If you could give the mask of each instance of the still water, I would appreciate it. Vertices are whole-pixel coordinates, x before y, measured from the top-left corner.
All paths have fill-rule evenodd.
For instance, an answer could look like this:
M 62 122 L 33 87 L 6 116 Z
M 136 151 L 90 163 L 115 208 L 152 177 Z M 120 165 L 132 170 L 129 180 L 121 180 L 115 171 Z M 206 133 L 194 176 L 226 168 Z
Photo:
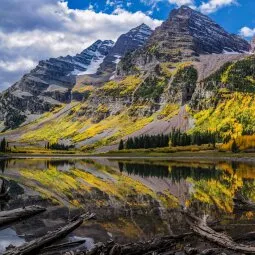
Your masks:
M 96 219 L 86 223 L 77 229 L 63 241 L 86 239 L 86 248 L 91 248 L 96 242 L 105 242 L 112 239 L 120 243 L 150 239 L 156 236 L 171 234 L 179 234 L 189 230 L 179 209 L 187 208 L 198 216 L 208 215 L 211 220 L 216 221 L 230 234 L 234 236 L 241 233 L 255 231 L 255 216 L 253 212 L 247 211 L 242 212 L 235 210 L 233 199 L 236 193 L 240 193 L 251 201 L 255 201 L 255 164 L 219 161 L 215 162 L 175 161 L 160 160 L 124 159 L 120 160 L 99 158 L 95 159 L 35 159 L 13 159 L 0 161 L 0 176 L 9 181 L 10 189 L 8 198 L 0 200 L 0 210 L 8 210 L 29 205 L 40 205 L 47 208 L 46 212 L 23 221 L 12 224 L 0 230 L 0 254 L 11 244 L 18 246 L 43 235 L 49 231 L 64 225 L 68 220 L 82 212 L 96 212 Z

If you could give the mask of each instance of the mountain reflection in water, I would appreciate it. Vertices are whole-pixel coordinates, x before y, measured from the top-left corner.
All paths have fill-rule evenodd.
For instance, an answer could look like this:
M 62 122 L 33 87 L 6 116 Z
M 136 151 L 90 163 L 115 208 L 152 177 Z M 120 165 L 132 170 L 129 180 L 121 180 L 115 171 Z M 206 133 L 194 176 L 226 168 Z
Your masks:
M 13 242 L 25 242 L 41 236 L 63 224 L 69 219 L 83 211 L 88 211 L 96 213 L 97 219 L 83 225 L 62 241 L 84 238 L 89 241 L 89 246 L 100 241 L 104 242 L 111 239 L 121 243 L 140 240 L 147 240 L 157 235 L 178 234 L 184 232 L 187 227 L 182 215 L 178 212 L 180 207 L 187 207 L 197 215 L 202 216 L 207 213 L 212 220 L 218 220 L 219 224 L 228 225 L 227 232 L 236 233 L 251 231 L 250 226 L 242 223 L 255 223 L 254 212 L 237 212 L 234 206 L 233 199 L 237 191 L 252 201 L 255 201 L 255 165 L 250 163 L 224 162 L 178 162 L 163 160 L 143 160 L 139 159 L 119 160 L 101 158 L 95 159 L 36 159 L 22 159 L 0 160 L 1 177 L 7 179 L 10 186 L 8 199 L 0 199 L 1 210 L 8 210 L 29 205 L 35 204 L 47 207 L 47 212 L 36 216 L 25 221 L 15 223 L 7 228 L 0 230 L 0 235 L 5 236 L 0 241 L 0 251 L 5 249 L 6 244 Z

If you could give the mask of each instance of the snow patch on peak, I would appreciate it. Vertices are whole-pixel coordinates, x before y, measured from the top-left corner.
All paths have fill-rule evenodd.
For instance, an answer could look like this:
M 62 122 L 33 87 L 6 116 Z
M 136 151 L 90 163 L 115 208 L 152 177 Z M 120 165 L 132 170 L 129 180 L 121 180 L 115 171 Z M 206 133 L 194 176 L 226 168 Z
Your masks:
M 86 66 L 86 70 L 85 71 L 81 71 L 76 69 L 71 73 L 74 75 L 78 75 L 78 76 L 82 75 L 91 74 L 95 74 L 102 63 L 105 57 L 106 56 L 102 55 L 99 51 L 96 51 L 93 58 L 88 66 Z
M 230 48 L 227 48 L 225 47 L 222 53 L 226 55 L 232 55 L 236 54 L 240 54 L 242 53 L 234 51 Z
M 114 63 L 118 64 L 121 60 L 122 56 L 120 55 L 114 55 L 115 61 L 114 59 Z

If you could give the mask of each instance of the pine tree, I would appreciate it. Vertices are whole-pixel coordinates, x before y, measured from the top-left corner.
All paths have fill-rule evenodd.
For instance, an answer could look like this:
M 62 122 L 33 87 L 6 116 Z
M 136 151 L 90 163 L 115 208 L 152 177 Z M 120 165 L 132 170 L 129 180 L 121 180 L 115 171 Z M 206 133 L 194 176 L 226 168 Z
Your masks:
M 6 140 L 4 137 L 0 144 L 0 151 L 2 152 L 6 152 L 6 144 L 7 146 Z
M 119 145 L 118 150 L 123 150 L 124 148 L 124 143 L 122 139 L 121 138 Z
M 237 144 L 234 138 L 231 148 L 231 151 L 234 153 L 238 153 L 239 151 L 238 145 Z

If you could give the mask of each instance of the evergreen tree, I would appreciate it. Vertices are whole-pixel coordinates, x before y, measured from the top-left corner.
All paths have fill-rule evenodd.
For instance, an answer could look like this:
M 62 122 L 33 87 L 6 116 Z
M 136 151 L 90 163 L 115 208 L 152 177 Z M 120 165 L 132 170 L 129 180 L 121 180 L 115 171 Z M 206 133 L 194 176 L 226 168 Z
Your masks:
M 3 138 L 0 144 L 0 151 L 2 152 L 6 152 L 7 147 L 7 143 L 5 138 Z
M 235 139 L 234 139 L 231 147 L 231 151 L 234 153 L 238 153 L 239 152 L 239 148 L 237 144 Z
M 118 150 L 123 150 L 124 148 L 124 143 L 122 139 L 121 138 L 119 145 Z
M 68 150 L 75 147 L 73 146 L 75 145 L 67 145 L 56 143 L 52 143 L 54 144 L 49 144 L 49 149 L 56 150 Z

